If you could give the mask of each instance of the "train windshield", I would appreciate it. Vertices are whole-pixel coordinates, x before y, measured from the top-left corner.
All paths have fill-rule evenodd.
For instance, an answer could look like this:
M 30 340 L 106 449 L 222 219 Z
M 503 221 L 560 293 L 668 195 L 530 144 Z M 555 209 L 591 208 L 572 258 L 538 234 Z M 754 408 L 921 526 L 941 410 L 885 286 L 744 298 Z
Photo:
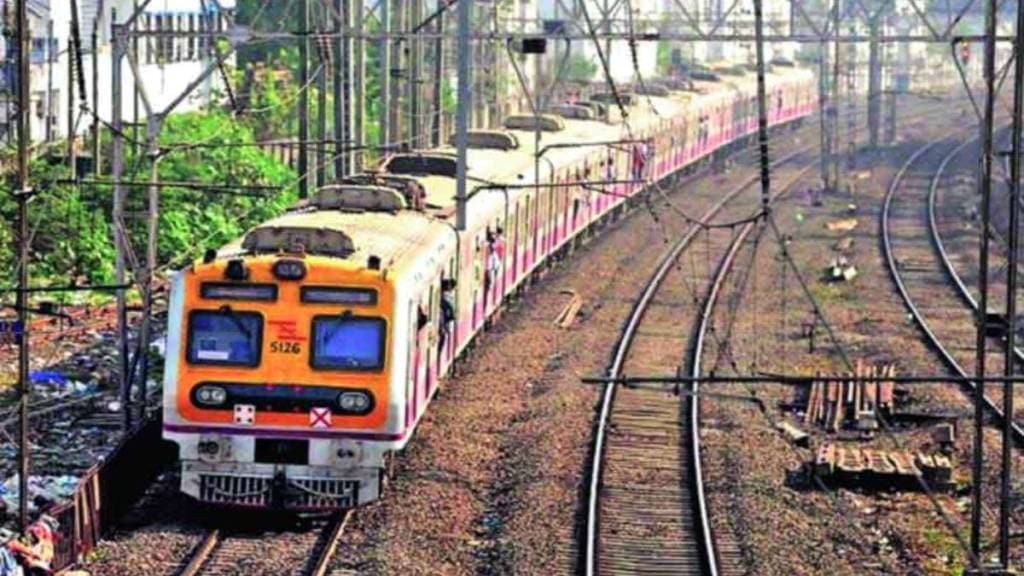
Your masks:
M 216 311 L 193 311 L 189 318 L 188 349 L 188 361 L 193 364 L 235 365 L 240 366 L 255 366 L 259 364 L 263 322 L 260 314 L 253 312 L 237 312 L 226 306 Z
M 367 370 L 378 370 L 383 368 L 385 339 L 385 323 L 383 319 L 351 316 L 318 316 L 313 321 L 313 342 L 311 363 L 314 368 L 325 369 L 362 371 Z

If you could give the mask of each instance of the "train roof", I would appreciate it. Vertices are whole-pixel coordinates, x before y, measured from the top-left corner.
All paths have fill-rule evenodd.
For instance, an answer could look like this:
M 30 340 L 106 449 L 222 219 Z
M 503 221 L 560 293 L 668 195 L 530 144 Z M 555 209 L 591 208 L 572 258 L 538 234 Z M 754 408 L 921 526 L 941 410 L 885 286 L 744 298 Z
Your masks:
M 453 240 L 454 235 L 451 227 L 440 219 L 427 217 L 423 214 L 415 211 L 382 212 L 346 212 L 335 210 L 307 210 L 287 213 L 256 226 L 253 230 L 268 229 L 301 229 L 341 233 L 350 240 L 353 250 L 345 256 L 343 260 L 352 262 L 354 267 L 364 267 L 371 256 L 379 257 L 385 268 L 403 268 L 409 263 L 402 260 L 414 253 L 414 249 L 428 247 L 447 237 Z M 244 236 L 232 242 L 220 251 L 219 256 L 228 257 L 246 254 L 242 246 Z
M 447 175 L 414 175 L 425 193 L 425 210 L 369 211 L 316 210 L 307 205 L 258 225 L 255 229 L 291 228 L 328 231 L 345 235 L 353 249 L 343 259 L 357 267 L 365 266 L 370 255 L 378 257 L 386 269 L 405 269 L 416 255 L 426 250 L 438 251 L 444 244 L 455 241 L 453 230 L 456 188 L 455 179 Z M 693 91 L 672 91 L 666 96 L 634 95 L 627 122 L 611 123 L 600 120 L 564 119 L 564 130 L 541 133 L 540 148 L 547 148 L 538 164 L 540 180 L 548 179 L 552 170 L 575 165 L 593 152 L 594 146 L 572 146 L 576 144 L 607 142 L 644 137 L 666 120 L 717 103 L 739 91 L 752 93 L 756 86 L 756 76 L 749 74 L 723 77 L 719 82 L 695 81 Z M 537 180 L 534 157 L 537 149 L 534 131 L 508 130 L 519 142 L 518 148 L 507 150 L 495 148 L 472 148 L 467 151 L 470 198 L 468 228 L 479 231 L 515 202 L 516 197 Z M 771 82 L 810 76 L 810 72 L 792 68 L 777 68 L 766 78 Z M 438 149 L 421 151 L 424 156 L 438 158 L 449 167 L 454 148 L 446 145 Z M 222 248 L 219 255 L 225 257 L 244 254 L 241 238 Z

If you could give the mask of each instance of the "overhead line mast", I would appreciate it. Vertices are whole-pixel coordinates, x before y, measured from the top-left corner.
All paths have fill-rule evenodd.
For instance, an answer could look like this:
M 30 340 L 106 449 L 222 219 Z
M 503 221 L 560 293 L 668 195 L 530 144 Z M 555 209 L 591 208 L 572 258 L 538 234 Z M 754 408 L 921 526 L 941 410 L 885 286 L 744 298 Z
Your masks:
M 17 0 L 17 55 L 18 59 L 17 132 L 17 177 L 15 193 L 18 207 L 17 264 L 18 288 L 16 306 L 20 333 L 18 341 L 18 365 L 19 429 L 19 522 L 22 533 L 26 532 L 29 523 L 28 506 L 31 497 L 29 490 L 30 460 L 29 423 L 29 399 L 31 388 L 29 377 L 30 323 L 28 296 L 30 251 L 30 237 L 28 221 L 28 203 L 32 193 L 29 176 L 30 132 L 29 116 L 30 110 L 29 90 L 31 57 L 27 0 Z

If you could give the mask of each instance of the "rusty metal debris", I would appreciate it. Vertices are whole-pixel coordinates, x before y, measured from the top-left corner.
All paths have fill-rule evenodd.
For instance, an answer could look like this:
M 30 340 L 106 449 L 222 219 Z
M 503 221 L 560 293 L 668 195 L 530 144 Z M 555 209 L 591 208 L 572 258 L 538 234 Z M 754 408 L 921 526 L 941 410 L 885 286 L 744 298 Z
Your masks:
M 872 382 L 857 381 L 853 378 L 869 377 L 874 378 L 893 378 L 896 374 L 895 365 L 877 366 L 865 366 L 859 361 L 850 382 L 812 382 L 807 391 L 804 415 L 804 424 L 810 426 L 818 426 L 827 431 L 836 432 L 848 425 L 869 432 L 877 427 L 877 413 L 891 414 L 894 406 L 894 381 Z

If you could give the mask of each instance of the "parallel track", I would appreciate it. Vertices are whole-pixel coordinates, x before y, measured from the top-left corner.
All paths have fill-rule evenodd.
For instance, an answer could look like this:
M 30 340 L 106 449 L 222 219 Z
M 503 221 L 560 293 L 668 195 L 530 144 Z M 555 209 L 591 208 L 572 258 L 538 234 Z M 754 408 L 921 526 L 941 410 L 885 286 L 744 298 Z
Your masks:
M 886 194 L 881 217 L 882 249 L 890 275 L 911 315 L 931 347 L 954 374 L 966 378 L 971 375 L 956 357 L 946 342 L 929 323 L 926 317 L 930 315 L 941 319 L 941 324 L 948 332 L 953 325 L 970 327 L 969 335 L 973 335 L 974 322 L 977 306 L 954 268 L 939 234 L 935 212 L 935 198 L 941 176 L 952 159 L 963 150 L 967 143 L 950 147 L 950 140 L 929 143 L 918 150 L 907 160 L 894 177 Z M 896 244 L 923 240 L 924 232 L 914 236 L 913 231 L 922 227 L 927 220 L 927 235 L 934 261 L 915 266 L 902 265 L 896 258 Z M 952 298 L 930 298 L 926 309 L 915 301 L 911 293 L 911 284 L 933 286 L 944 281 L 952 282 L 957 286 L 959 302 Z M 1004 418 L 1003 411 L 987 396 L 982 399 L 986 409 L 1000 421 Z M 1018 424 L 1012 423 L 1013 435 L 1018 445 L 1024 445 L 1024 432 Z M 973 398 L 977 389 L 975 382 L 967 382 L 964 390 Z M 902 238 L 897 238 L 893 232 L 893 222 L 900 218 Z M 919 180 L 916 184 L 906 184 L 911 179 Z M 904 192 L 898 202 L 896 198 L 900 190 Z M 928 165 L 939 167 L 935 169 L 927 169 Z M 966 339 L 970 346 L 974 339 Z
M 698 392 L 695 385 L 681 412 L 677 403 L 650 399 L 652 395 L 608 383 L 603 391 L 592 450 L 584 536 L 583 573 L 589 576 L 601 573 L 704 574 L 716 576 L 739 566 L 739 554 L 727 536 L 716 540 L 712 533 L 702 478 L 699 429 L 699 403 L 692 394 Z M 702 228 L 694 225 L 667 251 L 637 299 L 617 342 L 608 377 L 621 377 L 637 337 L 640 324 L 671 270 Z M 701 360 L 716 301 L 737 253 L 755 224 L 744 224 L 724 252 L 713 279 L 709 280 L 699 319 L 687 344 L 690 377 L 701 375 Z M 632 484 L 609 488 L 605 473 L 613 467 L 606 463 L 612 450 L 621 451 L 624 460 L 615 467 L 632 472 L 624 478 L 641 478 L 643 468 L 652 468 L 648 477 L 660 480 L 658 487 Z M 709 223 L 739 192 L 757 182 L 756 176 L 729 193 L 703 215 L 700 222 Z M 815 167 L 812 162 L 772 196 L 777 199 Z M 773 168 L 803 153 L 803 149 L 773 163 Z M 610 515 L 615 526 L 603 526 L 601 518 Z M 606 531 L 613 539 L 609 546 L 600 535 Z
M 719 554 L 731 565 L 735 555 L 732 550 L 716 550 L 704 494 L 701 470 L 698 403 L 691 399 L 681 405 L 656 395 L 608 384 L 603 395 L 594 444 L 586 532 L 585 574 L 720 574 Z M 691 245 L 703 227 L 694 225 L 667 251 L 637 300 L 616 346 L 609 376 L 620 377 L 629 358 L 636 355 L 636 340 L 650 336 L 638 333 L 642 320 L 658 304 L 654 301 L 684 251 Z M 700 359 L 716 299 L 738 250 L 755 224 L 748 222 L 721 252 L 723 256 L 710 285 L 699 317 L 694 318 L 694 335 L 680 338 L 686 344 L 677 350 L 688 355 L 692 373 L 700 374 Z M 709 223 L 727 204 L 759 181 L 755 176 L 727 194 L 701 217 L 701 223 Z M 789 188 L 817 165 L 813 158 L 781 190 Z M 805 151 L 796 152 L 776 162 L 775 167 L 794 158 Z M 679 318 L 672 318 L 667 326 L 680 326 Z M 649 330 L 662 335 L 666 330 Z

